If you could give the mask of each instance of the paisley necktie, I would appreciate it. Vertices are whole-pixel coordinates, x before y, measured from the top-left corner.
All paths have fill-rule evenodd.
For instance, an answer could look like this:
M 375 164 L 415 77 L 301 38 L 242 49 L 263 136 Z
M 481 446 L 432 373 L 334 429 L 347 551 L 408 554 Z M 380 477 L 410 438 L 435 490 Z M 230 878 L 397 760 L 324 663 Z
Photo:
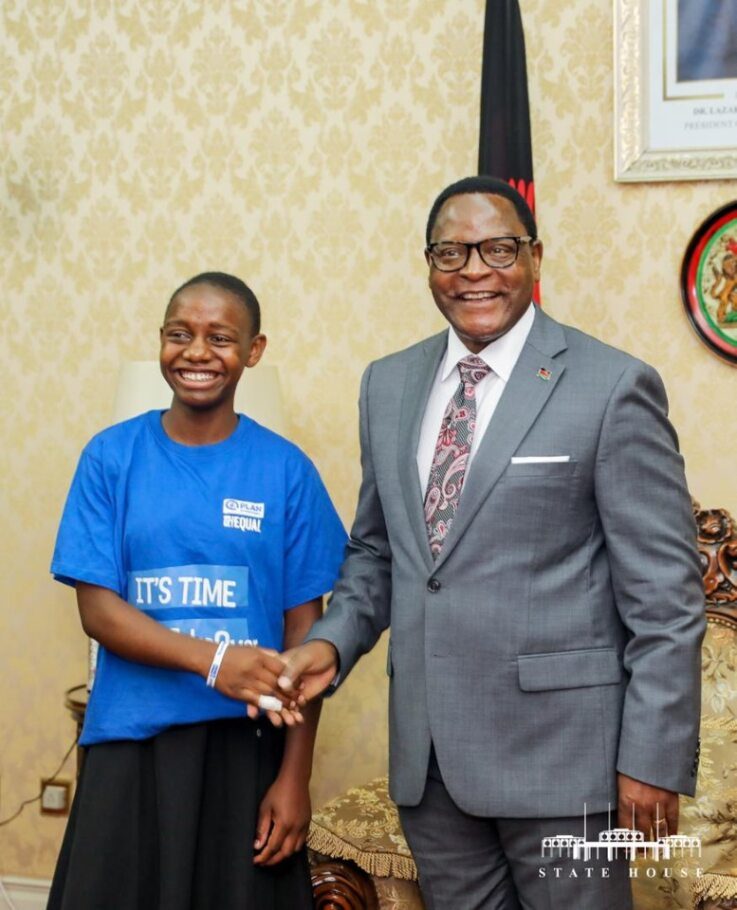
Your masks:
M 457 367 L 460 374 L 460 384 L 448 404 L 442 421 L 431 467 L 424 505 L 425 516 L 430 546 L 434 559 L 436 559 L 449 532 L 459 503 L 476 424 L 476 384 L 490 372 L 491 368 L 480 358 L 474 355 L 469 355 L 458 362 Z

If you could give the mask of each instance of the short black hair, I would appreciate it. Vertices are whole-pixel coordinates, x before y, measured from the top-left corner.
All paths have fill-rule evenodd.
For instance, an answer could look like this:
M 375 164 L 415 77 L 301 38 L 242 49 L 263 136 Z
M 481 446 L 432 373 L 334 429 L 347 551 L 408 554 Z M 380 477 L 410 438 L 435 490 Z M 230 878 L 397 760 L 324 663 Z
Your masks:
M 260 306 L 257 298 L 253 291 L 238 277 L 223 272 L 213 271 L 199 274 L 189 279 L 184 283 L 172 294 L 167 307 L 167 311 L 176 297 L 187 288 L 200 285 L 207 285 L 224 290 L 232 294 L 242 302 L 249 314 L 254 334 L 259 334 L 261 329 L 261 319 Z
M 435 200 L 431 208 L 426 227 L 426 245 L 430 244 L 432 232 L 440 210 L 444 203 L 449 199 L 458 195 L 480 193 L 500 196 L 509 200 L 514 206 L 518 216 L 528 234 L 533 240 L 537 239 L 537 227 L 535 218 L 528 204 L 521 194 L 508 183 L 501 179 L 485 175 L 478 175 L 464 178 L 446 187 Z

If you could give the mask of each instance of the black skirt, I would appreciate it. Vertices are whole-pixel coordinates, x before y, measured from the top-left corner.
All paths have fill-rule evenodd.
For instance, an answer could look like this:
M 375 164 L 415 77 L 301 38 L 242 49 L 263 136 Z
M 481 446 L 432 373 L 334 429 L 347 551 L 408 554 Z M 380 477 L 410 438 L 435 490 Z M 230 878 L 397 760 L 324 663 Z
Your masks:
M 305 849 L 274 867 L 263 868 L 253 865 L 253 846 L 259 803 L 277 774 L 283 750 L 283 733 L 265 720 L 254 722 L 246 718 L 172 728 L 148 740 L 101 743 L 88 748 L 56 869 L 47 910 L 306 910 L 313 907 Z

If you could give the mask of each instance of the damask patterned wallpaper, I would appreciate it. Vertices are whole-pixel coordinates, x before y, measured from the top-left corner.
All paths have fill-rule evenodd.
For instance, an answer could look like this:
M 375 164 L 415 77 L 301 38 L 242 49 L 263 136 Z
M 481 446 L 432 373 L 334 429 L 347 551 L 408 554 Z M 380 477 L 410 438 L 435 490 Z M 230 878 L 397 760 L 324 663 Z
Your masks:
M 55 767 L 72 739 L 73 727 L 63 708 L 63 690 L 85 678 L 85 647 L 71 592 L 51 583 L 47 569 L 59 514 L 79 450 L 91 434 L 109 422 L 116 371 L 121 360 L 156 357 L 157 329 L 166 297 L 186 276 L 211 267 L 234 271 L 251 283 L 262 301 L 270 343 L 266 361 L 278 365 L 295 440 L 315 459 L 346 522 L 350 520 L 359 478 L 355 404 L 361 371 L 369 360 L 430 334 L 442 326 L 429 299 L 422 254 L 424 220 L 433 196 L 447 181 L 475 171 L 483 0 L 114 0 L 4 0 L 0 36 L 1 218 L 0 261 L 3 353 L 2 574 L 0 817 L 9 814 Z M 620 186 L 612 181 L 612 28 L 610 0 L 521 0 L 526 29 L 540 228 L 546 242 L 543 293 L 548 312 L 651 361 L 665 375 L 694 493 L 705 504 L 737 508 L 731 477 L 730 428 L 736 373 L 700 345 L 681 311 L 676 282 L 680 256 L 694 228 L 711 210 L 735 196 L 734 182 Z M 386 761 L 384 650 L 380 646 L 325 708 L 315 774 L 316 803 L 384 770 Z M 52 871 L 64 821 L 40 816 L 35 804 L 0 834 L 0 873 L 47 877 Z

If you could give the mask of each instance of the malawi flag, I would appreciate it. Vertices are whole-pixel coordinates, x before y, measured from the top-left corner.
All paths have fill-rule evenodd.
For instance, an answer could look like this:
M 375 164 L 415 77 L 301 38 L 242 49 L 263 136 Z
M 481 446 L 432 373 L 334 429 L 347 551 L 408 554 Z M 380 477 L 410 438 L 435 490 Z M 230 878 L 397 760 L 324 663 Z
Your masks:
M 478 173 L 502 178 L 517 189 L 535 213 L 535 199 L 524 34 L 518 0 L 486 0 L 481 91 L 481 105 Z M 540 287 L 536 285 L 534 296 L 536 304 L 540 302 Z

